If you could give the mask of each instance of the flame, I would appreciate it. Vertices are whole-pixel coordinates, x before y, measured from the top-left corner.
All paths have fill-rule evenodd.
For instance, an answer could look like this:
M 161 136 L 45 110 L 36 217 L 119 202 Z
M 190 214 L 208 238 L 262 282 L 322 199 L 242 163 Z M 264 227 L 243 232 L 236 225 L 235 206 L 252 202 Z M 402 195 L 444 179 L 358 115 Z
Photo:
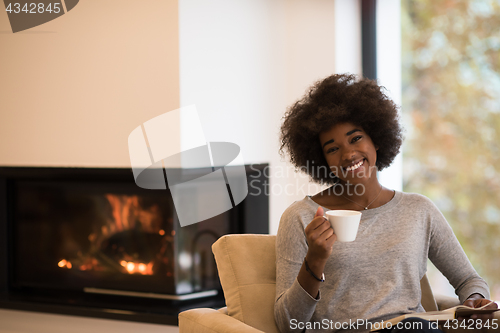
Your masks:
M 121 231 L 126 230 L 130 228 L 129 219 L 137 215 L 137 213 L 140 209 L 138 198 L 137 196 L 119 196 L 110 194 L 106 194 L 106 198 L 107 198 L 112 208 L 112 213 L 115 223 L 116 231 Z
M 126 195 L 117 195 L 109 193 L 105 195 L 111 207 L 113 220 L 109 221 L 109 227 L 108 232 L 120 232 L 126 230 L 133 229 L 137 221 L 139 221 L 143 230 L 147 232 L 159 232 L 160 226 L 163 222 L 159 213 L 160 209 L 156 204 L 146 209 L 142 208 L 137 195 L 132 196 Z
M 131 262 L 130 262 L 128 263 L 127 263 L 126 267 L 127 271 L 131 274 L 134 273 L 135 269 L 135 263 Z
M 62 268 L 67 267 L 65 268 L 71 269 L 72 267 L 72 266 L 71 262 L 68 261 L 64 259 L 63 259 L 58 262 L 58 267 Z
M 147 263 L 139 263 L 133 262 L 121 261 L 120 263 L 126 270 L 129 274 L 153 275 L 153 266 L 154 262 Z
M 162 229 L 164 221 L 159 204 L 148 204 L 144 208 L 139 195 L 123 195 L 108 193 L 104 195 L 110 207 L 105 216 L 104 223 L 97 225 L 87 237 L 92 249 L 87 253 L 79 253 L 76 257 L 68 259 L 61 259 L 57 264 L 59 268 L 73 269 L 83 271 L 101 271 L 118 270 L 125 274 L 153 275 L 153 267 L 156 261 L 159 265 L 168 264 L 168 259 L 162 257 L 166 250 L 167 239 L 163 239 L 162 249 L 155 259 L 150 262 L 140 262 L 152 259 L 148 257 L 142 259 L 137 253 L 133 253 L 118 242 L 106 242 L 116 234 L 131 230 L 168 237 L 175 235 L 175 231 Z M 108 256 L 108 250 L 114 254 Z M 101 252 L 100 256 L 94 254 Z M 102 259 L 107 256 L 107 260 Z

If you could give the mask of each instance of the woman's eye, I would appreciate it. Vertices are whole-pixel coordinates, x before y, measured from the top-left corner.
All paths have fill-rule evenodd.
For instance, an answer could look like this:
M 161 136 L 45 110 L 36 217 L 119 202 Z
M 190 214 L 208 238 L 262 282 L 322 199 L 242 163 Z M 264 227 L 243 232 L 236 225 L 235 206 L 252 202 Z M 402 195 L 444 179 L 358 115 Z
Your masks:
M 337 150 L 337 148 L 330 148 L 327 150 L 327 154 L 330 153 L 336 152 Z
M 363 136 L 357 136 L 352 139 L 352 143 L 359 141 L 362 137 Z

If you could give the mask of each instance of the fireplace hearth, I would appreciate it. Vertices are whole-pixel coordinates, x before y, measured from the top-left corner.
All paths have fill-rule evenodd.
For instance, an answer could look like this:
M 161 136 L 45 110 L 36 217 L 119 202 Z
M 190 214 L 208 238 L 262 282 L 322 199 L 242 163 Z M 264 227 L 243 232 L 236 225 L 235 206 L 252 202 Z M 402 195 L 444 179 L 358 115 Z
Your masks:
M 166 190 L 146 190 L 136 186 L 131 169 L 0 167 L 0 296 L 0 307 L 17 309 L 170 324 L 176 325 L 178 312 L 195 307 L 222 307 L 224 302 L 211 246 L 221 235 L 232 233 L 268 233 L 268 206 L 266 164 L 246 166 L 247 179 L 252 181 L 247 198 L 231 210 L 204 221 L 184 227 L 180 226 L 170 192 Z M 207 171 L 189 169 L 190 177 L 198 171 L 201 177 Z M 197 209 L 196 198 L 193 198 L 192 209 Z

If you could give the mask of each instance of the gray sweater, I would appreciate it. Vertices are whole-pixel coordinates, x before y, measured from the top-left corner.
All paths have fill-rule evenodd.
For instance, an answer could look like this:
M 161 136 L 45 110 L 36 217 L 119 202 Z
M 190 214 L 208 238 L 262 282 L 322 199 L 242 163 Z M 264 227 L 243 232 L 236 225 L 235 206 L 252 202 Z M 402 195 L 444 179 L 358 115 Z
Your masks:
M 308 249 L 304 229 L 313 218 L 319 206 L 309 196 L 291 205 L 282 216 L 277 234 L 276 253 L 276 283 L 275 320 L 281 332 L 300 332 L 305 328 L 307 332 L 334 332 L 367 331 L 370 327 L 365 323 L 385 320 L 407 313 L 424 311 L 421 302 L 420 280 L 427 271 L 427 258 L 449 279 L 462 303 L 473 293 L 478 293 L 489 299 L 488 285 L 475 271 L 445 218 L 431 201 L 422 195 L 396 192 L 392 200 L 383 206 L 363 211 L 356 241 L 349 243 L 336 242 L 324 270 L 326 281 L 321 284 L 319 299 L 312 298 L 298 283 L 297 276 Z

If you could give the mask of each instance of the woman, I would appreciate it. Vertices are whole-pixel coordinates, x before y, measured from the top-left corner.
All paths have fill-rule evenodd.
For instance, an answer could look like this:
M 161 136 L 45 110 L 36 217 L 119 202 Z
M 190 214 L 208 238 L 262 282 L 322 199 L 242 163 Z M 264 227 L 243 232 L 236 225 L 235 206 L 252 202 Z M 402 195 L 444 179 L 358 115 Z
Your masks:
M 304 331 L 310 332 L 325 331 L 368 331 L 371 327 L 368 323 L 380 322 L 406 313 L 422 312 L 420 282 L 426 271 L 428 257 L 448 279 L 465 305 L 478 307 L 488 302 L 489 293 L 487 284 L 474 270 L 444 217 L 430 200 L 420 195 L 403 193 L 385 188 L 377 180 L 377 172 L 390 165 L 399 151 L 402 141 L 402 129 L 399 123 L 397 108 L 374 81 L 363 79 L 357 81 L 354 75 L 332 75 L 314 85 L 305 96 L 291 107 L 285 116 L 281 131 L 281 152 L 287 151 L 292 164 L 308 173 L 313 181 L 331 185 L 327 190 L 292 204 L 283 214 L 277 236 L 277 272 L 275 318 L 281 332 Z M 351 243 L 336 242 L 336 236 L 328 221 L 323 217 L 324 210 L 342 209 L 363 211 L 356 240 Z M 425 321 L 425 328 L 414 332 L 442 332 Z

